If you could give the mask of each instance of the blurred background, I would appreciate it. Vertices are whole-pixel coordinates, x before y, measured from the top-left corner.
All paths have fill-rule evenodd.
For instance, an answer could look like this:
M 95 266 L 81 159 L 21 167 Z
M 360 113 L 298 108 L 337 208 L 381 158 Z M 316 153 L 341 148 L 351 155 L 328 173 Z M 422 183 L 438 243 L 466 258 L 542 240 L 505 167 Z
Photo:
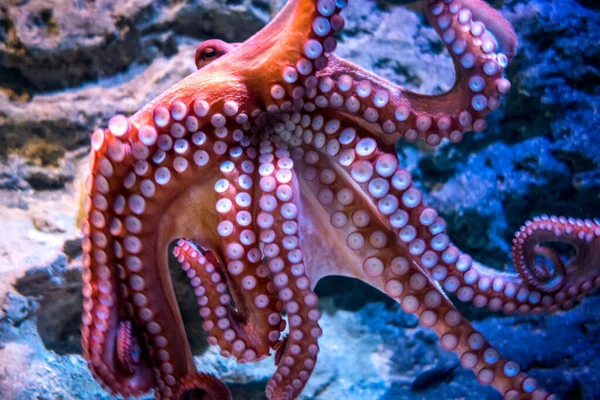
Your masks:
M 110 399 L 93 380 L 80 356 L 79 329 L 81 308 L 80 235 L 75 222 L 81 178 L 85 171 L 91 131 L 117 113 L 130 114 L 195 70 L 193 53 L 200 42 L 211 37 L 239 43 L 258 31 L 284 5 L 284 0 L 0 0 L 0 399 Z M 519 37 L 518 54 L 507 73 L 513 85 L 501 108 L 489 116 L 485 133 L 467 135 L 463 143 L 432 148 L 422 144 L 397 143 L 401 166 L 411 171 L 429 203 L 446 219 L 452 241 L 480 261 L 497 269 L 510 270 L 510 244 L 515 231 L 528 219 L 544 213 L 585 218 L 600 217 L 600 4 L 595 0 L 490 0 L 514 26 Z M 359 282 L 330 277 L 318 285 L 324 333 L 318 367 L 304 392 L 305 399 L 500 399 L 499 393 L 478 384 L 473 374 L 458 367 L 456 356 L 441 350 L 432 331 L 418 327 L 418 321 L 382 295 Z M 506 317 L 462 305 L 461 309 L 503 354 L 519 363 L 547 389 L 566 399 L 600 399 L 600 297 L 594 295 L 573 311 L 548 317 Z M 425 18 L 418 3 L 399 0 L 352 0 L 343 14 L 347 22 L 336 53 L 396 83 L 420 93 L 435 94 L 448 90 L 454 82 L 453 65 L 442 43 Z M 194 296 L 176 267 L 172 271 L 182 312 L 200 368 L 225 378 L 237 399 L 263 399 L 264 385 L 274 369 L 272 360 L 241 366 L 219 357 L 216 350 L 207 347 Z

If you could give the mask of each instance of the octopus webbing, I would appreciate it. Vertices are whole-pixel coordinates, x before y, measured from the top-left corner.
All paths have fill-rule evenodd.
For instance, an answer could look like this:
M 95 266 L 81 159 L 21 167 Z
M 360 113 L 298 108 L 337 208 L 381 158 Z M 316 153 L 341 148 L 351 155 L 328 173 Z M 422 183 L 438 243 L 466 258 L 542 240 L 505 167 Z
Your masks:
M 243 363 L 256 361 L 275 353 L 276 370 L 265 389 L 269 400 L 298 398 L 316 365 L 322 331 L 315 286 L 325 276 L 334 275 L 358 278 L 388 295 L 439 335 L 442 348 L 457 354 L 463 367 L 473 370 L 480 384 L 492 385 L 507 399 L 556 399 L 486 341 L 452 304 L 446 293 L 453 293 L 459 300 L 505 313 L 536 314 L 571 308 L 588 293 L 600 288 L 600 221 L 544 216 L 526 222 L 514 238 L 512 257 L 517 273 L 503 272 L 484 266 L 459 250 L 448 237 L 444 220 L 424 202 L 408 171 L 401 169 L 394 149 L 397 140 L 423 140 L 432 147 L 444 141 L 460 142 L 466 132 L 486 130 L 485 114 L 498 108 L 511 85 L 503 74 L 516 49 L 516 36 L 509 23 L 482 0 L 428 0 L 425 7 L 429 21 L 441 37 L 455 63 L 456 79 L 452 90 L 436 97 L 412 93 L 332 54 L 345 21 L 340 14 L 347 0 L 291 0 L 265 28 L 243 43 L 230 44 L 215 40 L 202 43 L 195 54 L 198 70 L 128 118 L 119 114 L 110 119 L 107 128 L 93 131 L 83 233 L 83 285 L 82 348 L 92 374 L 110 393 L 134 397 L 153 390 L 157 399 L 231 399 L 228 387 L 214 376 L 197 371 L 174 294 L 167 261 L 170 244 L 176 243 L 174 253 L 194 290 L 209 343 L 220 347 L 222 355 Z M 574 256 L 566 258 L 555 244 L 563 243 L 574 249 Z

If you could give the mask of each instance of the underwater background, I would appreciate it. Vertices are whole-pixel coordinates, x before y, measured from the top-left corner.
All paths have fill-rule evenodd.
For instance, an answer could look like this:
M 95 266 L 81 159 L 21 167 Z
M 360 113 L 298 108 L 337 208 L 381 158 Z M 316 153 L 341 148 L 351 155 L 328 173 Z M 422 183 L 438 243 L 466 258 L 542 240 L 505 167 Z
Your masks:
M 81 237 L 76 224 L 82 175 L 86 172 L 90 133 L 116 113 L 132 114 L 153 98 L 195 70 L 194 53 L 199 42 L 212 37 L 239 43 L 257 31 L 286 3 L 282 0 L 196 1 L 104 0 L 0 0 L 0 399 L 110 399 L 91 376 L 80 354 L 79 329 L 81 314 Z M 490 114 L 486 132 L 467 134 L 462 142 L 431 148 L 423 144 L 397 143 L 400 165 L 410 171 L 429 204 L 446 219 L 450 237 L 457 246 L 485 264 L 503 270 L 511 270 L 510 247 L 513 235 L 523 222 L 539 214 L 567 215 L 579 218 L 600 218 L 600 3 L 595 0 L 490 1 L 513 25 L 519 38 L 518 54 L 506 73 L 513 86 L 499 110 Z M 472 372 L 461 368 L 455 355 L 440 349 L 437 336 L 385 296 L 356 280 L 326 277 L 317 287 L 323 332 L 318 365 L 301 398 L 312 399 L 501 399 L 494 389 L 479 385 Z M 600 399 L 600 297 L 596 293 L 573 310 L 549 316 L 504 316 L 463 304 L 457 306 L 504 356 L 515 361 L 547 390 L 564 399 Z M 343 12 L 347 24 L 335 53 L 409 89 L 428 94 L 442 93 L 452 86 L 455 72 L 446 49 L 419 9 L 405 1 L 353 0 Z M 195 297 L 178 267 L 171 270 L 189 338 L 200 369 L 224 378 L 236 399 L 264 399 L 264 386 L 274 370 L 273 359 L 240 366 L 207 345 Z

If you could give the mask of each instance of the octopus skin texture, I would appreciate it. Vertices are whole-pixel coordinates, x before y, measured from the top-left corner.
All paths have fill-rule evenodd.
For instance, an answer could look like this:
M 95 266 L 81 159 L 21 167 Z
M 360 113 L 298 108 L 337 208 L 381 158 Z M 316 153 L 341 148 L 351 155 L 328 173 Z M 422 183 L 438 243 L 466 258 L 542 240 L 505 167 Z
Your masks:
M 314 287 L 323 276 L 334 275 L 358 278 L 388 295 L 439 335 L 442 348 L 457 353 L 463 367 L 473 370 L 480 384 L 492 385 L 507 399 L 555 399 L 513 362 L 502 357 L 453 305 L 445 293 L 454 293 L 459 300 L 505 313 L 536 314 L 570 308 L 600 286 L 600 222 L 545 215 L 526 223 L 514 237 L 513 258 L 517 273 L 505 273 L 482 265 L 450 243 L 444 220 L 424 202 L 409 173 L 399 167 L 394 144 L 399 140 L 423 140 L 432 147 L 444 140 L 460 142 L 466 132 L 486 129 L 485 114 L 498 108 L 511 83 L 502 75 L 516 49 L 516 37 L 509 22 L 482 0 L 429 0 L 425 5 L 427 16 L 451 54 L 456 70 L 456 83 L 445 95 L 429 96 L 412 93 L 332 54 L 345 21 L 340 13 L 347 0 L 290 0 L 272 22 L 244 43 L 234 44 L 213 40 L 202 43 L 195 54 L 198 70 L 128 118 L 119 114 L 109 120 L 107 128 L 93 131 L 84 221 L 82 348 L 92 374 L 109 392 L 127 397 L 154 391 L 156 399 L 231 399 L 227 386 L 215 377 L 196 370 L 169 275 L 167 260 L 169 244 L 176 242 L 174 253 L 193 286 L 210 344 L 219 345 L 222 355 L 246 363 L 275 354 L 276 371 L 265 388 L 268 399 L 298 398 L 317 363 L 320 313 Z M 572 246 L 576 254 L 567 260 L 551 244 L 559 242 Z

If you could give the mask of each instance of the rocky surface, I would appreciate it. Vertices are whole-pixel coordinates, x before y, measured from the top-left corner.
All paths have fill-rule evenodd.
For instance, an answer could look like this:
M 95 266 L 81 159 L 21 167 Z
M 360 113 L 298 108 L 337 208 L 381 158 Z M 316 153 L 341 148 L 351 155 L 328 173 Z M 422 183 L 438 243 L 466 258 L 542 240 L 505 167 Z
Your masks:
M 101 0 L 97 1 L 73 0 L 9 0 L 0 12 L 2 22 L 0 56 L 0 71 L 13 81 L 13 87 L 23 90 L 43 91 L 63 89 L 123 72 L 134 62 L 146 63 L 157 57 L 173 55 L 177 50 L 175 34 L 199 37 L 206 35 L 217 36 L 230 41 L 243 40 L 256 31 L 269 20 L 270 5 L 266 0 L 242 0 L 229 7 L 228 1 L 158 2 L 147 0 Z
M 372 303 L 355 312 L 340 310 L 330 298 L 323 298 L 320 303 L 324 333 L 318 365 L 302 397 L 308 399 L 446 399 L 483 398 L 493 400 L 502 398 L 493 389 L 479 385 L 471 372 L 460 368 L 457 357 L 441 349 L 434 331 L 420 327 L 415 317 L 404 313 L 396 305 L 389 307 L 382 303 Z M 44 266 L 30 269 L 16 283 L 17 292 L 9 292 L 0 306 L 0 349 L 3 360 L 12 360 L 0 367 L 0 393 L 11 399 L 79 399 L 84 398 L 111 399 L 88 374 L 86 364 L 79 355 L 78 340 L 81 297 L 80 264 L 60 252 L 55 260 Z M 600 343 L 598 339 L 600 331 L 600 296 L 587 299 L 577 310 L 550 316 L 532 317 L 491 317 L 473 324 L 507 356 L 516 361 L 543 385 L 566 399 L 594 399 L 600 388 L 596 373 L 600 368 Z M 235 399 L 264 399 L 264 384 L 275 369 L 271 358 L 248 367 L 220 357 L 215 348 L 205 346 L 205 336 L 198 325 L 189 325 L 190 320 L 198 320 L 193 295 L 187 295 L 180 285 L 186 278 L 174 273 L 179 301 L 197 359 L 198 369 L 223 376 L 232 389 Z
M 78 329 L 81 303 L 80 248 L 76 226 L 80 181 L 90 131 L 116 113 L 131 113 L 194 70 L 193 55 L 198 42 L 211 36 L 240 42 L 260 28 L 285 2 L 281 0 L 201 1 L 99 0 L 10 0 L 0 3 L 0 398 L 13 399 L 111 399 L 91 378 L 79 354 Z M 600 113 L 600 10 L 593 0 L 507 0 L 494 2 L 515 26 L 520 39 L 517 58 L 508 72 L 514 87 L 500 111 L 492 114 L 486 133 L 469 135 L 460 145 L 444 145 L 434 149 L 421 145 L 398 144 L 400 160 L 424 189 L 427 201 L 446 217 L 453 241 L 487 265 L 509 269 L 509 244 L 515 230 L 527 219 L 544 212 L 586 217 L 600 217 Z M 303 396 L 314 399 L 498 399 L 496 391 L 479 386 L 473 374 L 457 366 L 455 356 L 441 350 L 433 333 L 417 326 L 417 321 L 362 283 L 331 277 L 319 284 L 324 334 L 318 366 Z M 539 317 L 506 317 L 464 308 L 475 324 L 505 355 L 518 362 L 544 386 L 566 399 L 595 399 L 600 391 L 600 297 L 595 296 L 571 312 Z M 408 1 L 354 0 L 345 12 L 348 26 L 336 53 L 410 89 L 429 94 L 441 93 L 453 84 L 452 64 L 439 39 L 413 5 L 408 9 L 399 5 Z M 173 276 L 182 312 L 200 369 L 224 376 L 237 399 L 261 399 L 266 381 L 274 369 L 271 359 L 256 365 L 239 366 L 218 356 L 206 343 L 192 295 L 174 267 Z

